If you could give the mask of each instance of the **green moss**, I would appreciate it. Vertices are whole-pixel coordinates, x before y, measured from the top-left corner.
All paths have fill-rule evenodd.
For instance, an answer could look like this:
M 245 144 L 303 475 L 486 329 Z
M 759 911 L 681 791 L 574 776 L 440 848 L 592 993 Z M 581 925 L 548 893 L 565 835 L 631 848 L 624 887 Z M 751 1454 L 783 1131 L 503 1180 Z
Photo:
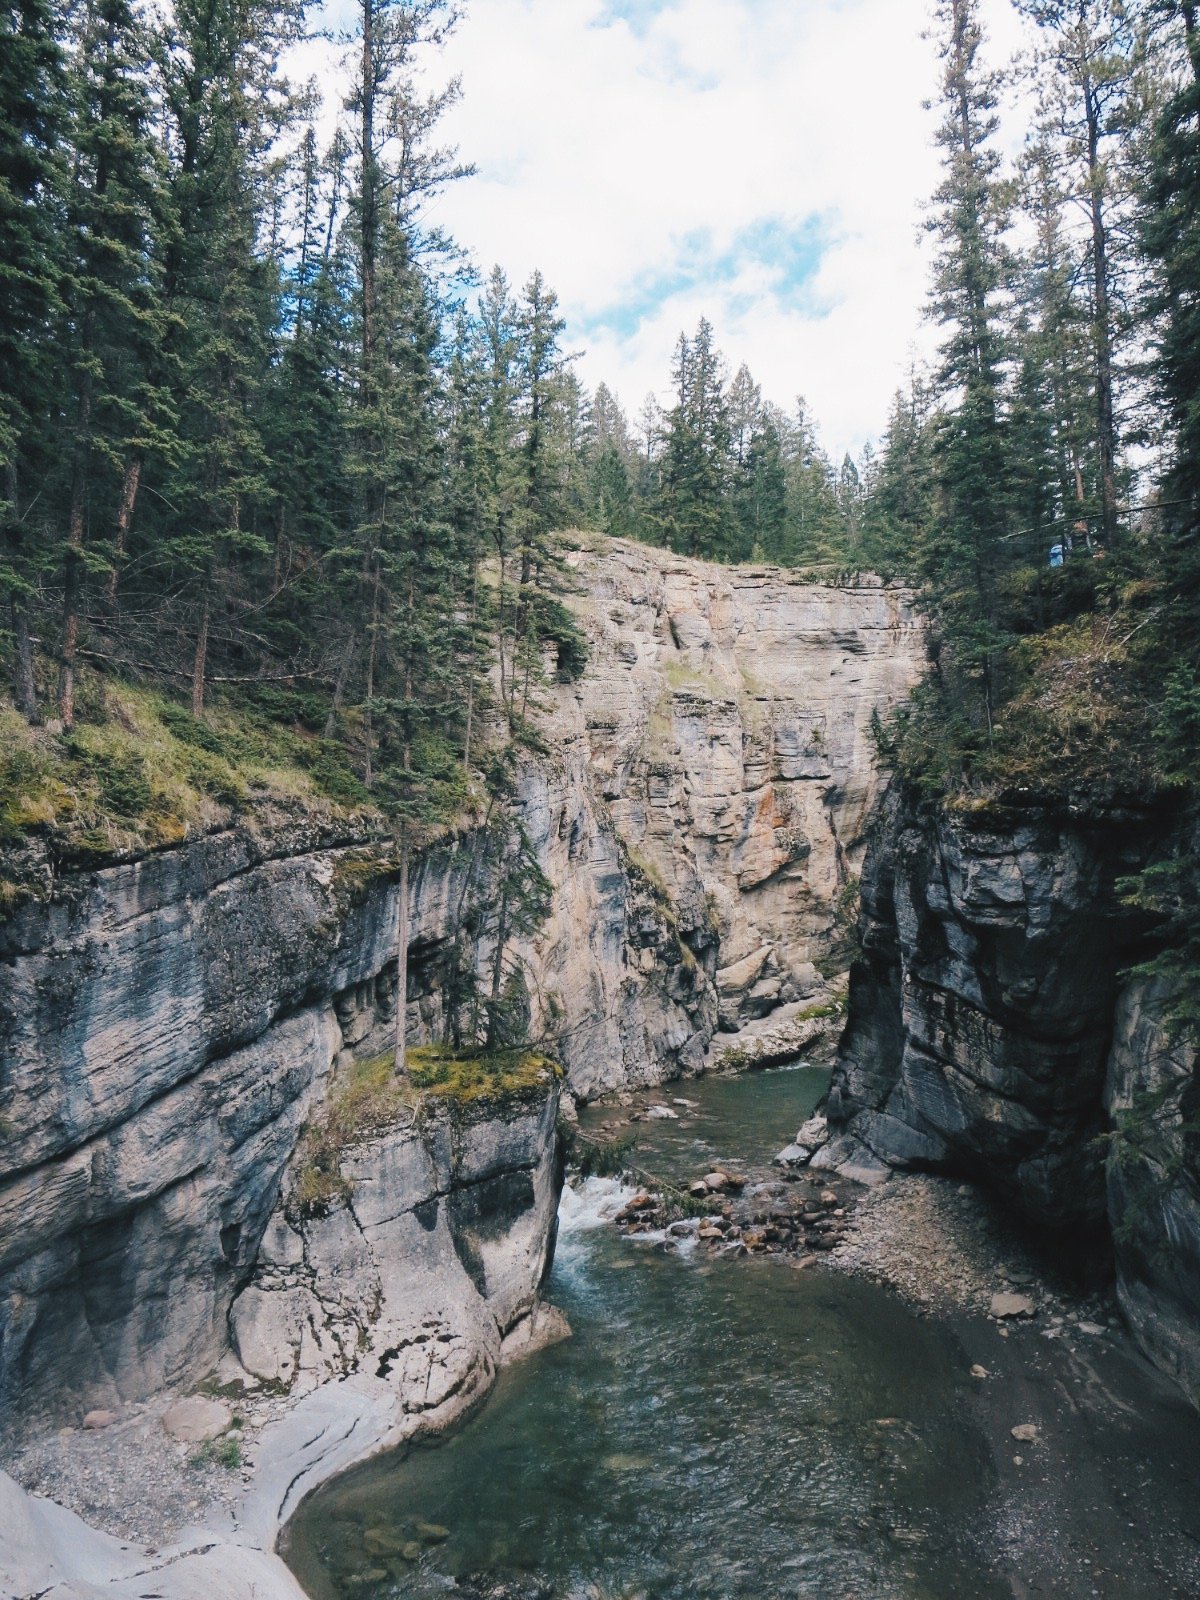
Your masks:
M 875 728 L 882 757 L 920 792 L 965 814 L 985 814 L 1014 794 L 1047 798 L 1078 791 L 1103 796 L 1144 794 L 1155 786 L 1153 735 L 1155 705 L 1147 676 L 1136 657 L 1138 623 L 1120 608 L 1076 617 L 1014 642 L 1004 663 L 1004 692 L 991 729 L 968 715 L 962 696 L 957 699 L 936 680 L 926 680 L 887 725 Z
M 663 673 L 672 690 L 698 692 L 716 697 L 719 693 L 719 686 L 712 675 L 682 662 L 669 661 L 663 664 Z
M 0 701 L 0 847 L 18 847 L 31 832 L 51 836 L 65 857 L 101 858 L 164 847 L 228 821 L 230 816 L 278 803 L 325 812 L 364 803 L 347 769 L 334 773 L 330 746 L 292 727 L 270 724 L 251 708 L 217 704 L 200 720 L 165 693 L 84 672 L 81 677 L 80 722 L 70 734 L 58 737 L 45 729 L 31 728 L 8 702 Z
M 442 1047 L 429 1045 L 411 1048 L 406 1055 L 407 1069 L 413 1085 L 432 1097 L 464 1104 L 520 1098 L 547 1087 L 554 1079 L 563 1077 L 562 1068 L 553 1059 L 538 1052 L 516 1049 L 487 1055 L 480 1053 L 456 1053 Z
M 288 1210 L 302 1218 L 325 1215 L 347 1202 L 353 1190 L 341 1167 L 343 1153 L 358 1143 L 391 1129 L 412 1125 L 424 1106 L 439 1104 L 454 1107 L 488 1106 L 541 1093 L 563 1072 L 559 1064 L 537 1052 L 513 1050 L 492 1054 L 458 1053 L 431 1045 L 410 1048 L 406 1053 L 407 1076 L 397 1077 L 392 1050 L 355 1063 L 336 1075 L 324 1107 L 302 1135 L 294 1163 Z
M 664 877 L 657 864 L 631 846 L 626 852 L 626 866 L 631 876 L 645 884 L 656 900 L 665 905 L 670 904 L 670 893 Z
M 342 910 L 366 902 L 373 886 L 391 870 L 390 862 L 375 849 L 349 851 L 339 857 L 334 865 L 331 883 L 332 891 Z
M 413 1119 L 417 1102 L 411 1083 L 395 1075 L 393 1054 L 389 1052 L 357 1063 L 337 1075 L 319 1116 L 305 1129 L 298 1147 L 288 1207 L 303 1218 L 324 1215 L 348 1201 L 352 1187 L 341 1171 L 341 1153 L 359 1141 Z
M 795 1021 L 800 1022 L 815 1020 L 831 1019 L 840 1016 L 845 1008 L 845 1001 L 835 999 L 828 1002 L 812 1005 L 801 1010 L 795 1017 Z
M 218 1438 L 206 1441 L 189 1457 L 189 1465 L 194 1469 L 198 1470 L 208 1466 L 219 1466 L 228 1470 L 235 1470 L 242 1465 L 243 1457 L 241 1436 L 236 1432 L 228 1432 Z

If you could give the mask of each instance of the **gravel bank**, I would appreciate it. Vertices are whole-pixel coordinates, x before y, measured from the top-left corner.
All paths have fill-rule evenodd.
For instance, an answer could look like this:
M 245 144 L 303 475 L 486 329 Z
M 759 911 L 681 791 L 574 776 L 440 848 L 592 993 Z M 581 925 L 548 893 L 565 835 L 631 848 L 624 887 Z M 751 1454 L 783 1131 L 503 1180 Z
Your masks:
M 71 1509 L 93 1526 L 129 1542 L 160 1549 L 172 1544 L 187 1527 L 218 1528 L 232 1521 L 234 1506 L 251 1480 L 255 1444 L 263 1425 L 288 1410 L 286 1398 L 231 1394 L 225 1390 L 230 1425 L 226 1432 L 208 1443 L 179 1441 L 166 1433 L 161 1419 L 179 1397 L 171 1394 L 117 1412 L 115 1421 L 97 1428 L 67 1427 L 28 1442 L 5 1463 L 5 1468 L 24 1489 Z

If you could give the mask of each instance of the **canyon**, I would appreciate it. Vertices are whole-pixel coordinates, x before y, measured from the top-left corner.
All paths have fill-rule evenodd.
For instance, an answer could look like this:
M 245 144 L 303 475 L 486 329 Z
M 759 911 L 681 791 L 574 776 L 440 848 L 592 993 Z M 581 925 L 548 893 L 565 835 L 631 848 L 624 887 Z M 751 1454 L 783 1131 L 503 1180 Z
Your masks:
M 556 1130 L 560 1093 L 575 1099 L 702 1070 L 719 1042 L 764 1022 L 786 1033 L 829 998 L 821 964 L 879 792 L 871 723 L 904 697 L 922 668 L 923 633 L 908 592 L 869 579 L 812 584 L 766 568 L 721 569 L 638 547 L 592 540 L 567 555 L 590 659 L 581 682 L 548 686 L 538 716 L 545 752 L 523 760 L 513 812 L 552 887 L 549 917 L 518 949 L 527 1027 L 563 1069 L 501 1104 L 460 1107 L 434 1092 L 387 1128 L 372 1127 L 342 1155 L 346 1199 L 308 1217 L 295 1201 L 305 1133 L 358 1065 L 384 1050 L 394 1028 L 398 875 L 391 846 L 365 818 L 301 811 L 244 819 L 158 854 L 87 871 L 46 865 L 44 890 L 0 929 L 0 1404 L 7 1436 L 188 1389 L 232 1360 L 297 1403 L 262 1438 L 255 1500 L 243 1506 L 234 1539 L 267 1550 L 295 1497 L 355 1457 L 460 1416 L 486 1391 L 502 1359 L 541 1337 L 537 1291 L 552 1243 L 560 1171 Z M 487 871 L 487 843 L 475 818 L 423 851 L 410 880 L 407 1034 L 414 1043 L 441 1035 L 449 944 L 473 876 Z M 186 1594 L 194 1549 L 156 1580 Z M 297 1464 L 295 1427 L 324 1441 Z
M 560 682 L 551 651 L 537 712 L 540 747 L 521 757 L 507 828 L 525 841 L 549 885 L 547 916 L 513 943 L 517 1012 L 538 1053 L 490 1087 L 437 1084 L 383 1100 L 318 1158 L 314 1139 L 344 1118 L 390 1049 L 400 1002 L 410 1044 L 441 1040 L 464 928 L 481 981 L 496 954 L 487 923 L 463 915 L 495 885 L 498 823 L 476 809 L 420 850 L 409 877 L 407 994 L 396 996 L 399 871 L 394 844 L 370 814 L 276 804 L 155 854 L 85 868 L 45 857 L 41 888 L 0 926 L 0 1412 L 10 1446 L 96 1413 L 153 1428 L 168 1396 L 237 1392 L 249 1420 L 245 1484 L 234 1504 L 158 1552 L 133 1538 L 115 1539 L 2 1476 L 7 1594 L 140 1596 L 150 1574 L 161 1596 L 293 1597 L 300 1591 L 272 1550 L 281 1527 L 312 1488 L 367 1456 L 438 1433 L 479 1406 L 504 1366 L 569 1332 L 540 1295 L 554 1246 L 565 1137 L 582 1103 L 710 1070 L 788 1059 L 841 1028 L 843 966 L 861 877 L 855 959 L 818 1168 L 873 1183 L 900 1169 L 950 1174 L 993 1189 L 1052 1250 L 1114 1262 L 1120 1307 L 1141 1348 L 1193 1397 L 1200 1395 L 1200 1198 L 1196 1052 L 1170 1030 L 1171 987 L 1141 970 L 1154 930 L 1126 904 L 1120 885 L 1172 837 L 1169 806 L 1021 796 L 976 805 L 935 802 L 879 771 L 874 730 L 925 670 L 925 633 L 910 592 L 869 577 L 814 583 L 768 567 L 721 568 L 617 541 L 582 539 L 567 551 L 571 607 L 589 643 L 581 679 Z

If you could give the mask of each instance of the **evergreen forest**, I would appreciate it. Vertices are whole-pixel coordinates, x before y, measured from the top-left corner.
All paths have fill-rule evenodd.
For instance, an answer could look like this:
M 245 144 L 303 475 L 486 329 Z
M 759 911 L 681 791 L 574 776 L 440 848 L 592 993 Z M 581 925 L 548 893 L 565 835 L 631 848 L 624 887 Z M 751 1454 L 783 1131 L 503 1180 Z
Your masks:
M 1055 790 L 1164 791 L 1191 805 L 1200 772 L 1200 20 L 1188 0 L 1019 0 L 1034 47 L 1002 74 L 989 66 L 975 0 L 938 0 L 929 26 L 939 65 L 940 183 L 925 212 L 935 260 L 928 304 L 939 352 L 897 391 L 877 448 L 832 463 L 803 400 L 766 398 L 745 365 L 732 372 L 706 319 L 678 337 L 665 407 L 651 395 L 633 418 L 604 384 L 589 394 L 574 369 L 554 288 L 536 273 L 520 285 L 478 267 L 431 219 L 437 195 L 472 172 L 438 130 L 458 84 L 433 89 L 438 48 L 458 19 L 452 0 L 359 0 L 350 34 L 327 42 L 348 71 L 349 92 L 332 108 L 285 71 L 291 47 L 317 24 L 300 0 L 6 0 L 0 8 L 0 661 L 8 686 L 4 826 L 11 834 L 74 811 L 92 842 L 114 818 L 171 837 L 145 766 L 148 742 L 188 762 L 187 783 L 221 798 L 246 764 L 298 763 L 334 801 L 379 806 L 406 840 L 457 809 L 477 781 L 495 799 L 510 781 L 514 750 L 533 742 L 540 685 L 582 672 L 586 646 L 568 607 L 558 534 L 586 528 L 717 561 L 780 563 L 825 582 L 864 569 L 918 586 L 932 620 L 929 679 L 879 741 L 889 760 L 938 797 Z M 1173 928 L 1178 959 L 1200 956 L 1200 854 L 1182 850 L 1128 887 Z

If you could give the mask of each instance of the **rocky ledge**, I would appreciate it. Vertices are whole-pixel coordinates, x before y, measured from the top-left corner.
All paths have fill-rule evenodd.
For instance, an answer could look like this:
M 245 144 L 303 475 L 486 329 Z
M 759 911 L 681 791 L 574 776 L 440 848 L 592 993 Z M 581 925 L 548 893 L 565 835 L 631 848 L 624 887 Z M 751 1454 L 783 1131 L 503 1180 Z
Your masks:
M 1200 1161 L 1191 1121 L 1200 1086 L 1195 1049 L 1170 1040 L 1164 1023 L 1171 997 L 1162 986 L 1129 972 L 1149 947 L 1147 925 L 1123 902 L 1118 881 L 1141 867 L 1171 823 L 1149 809 L 1118 812 L 1031 804 L 1006 814 L 954 812 L 926 805 L 896 785 L 876 818 L 862 882 L 861 956 L 852 971 L 849 1016 L 828 1105 L 832 1137 L 818 1159 L 831 1169 L 882 1165 L 956 1174 L 989 1184 L 1062 1249 L 1114 1241 L 1121 1303 L 1144 1349 L 1196 1396 L 1200 1396 Z
M 0 1476 L 5 1538 L 0 1543 L 0 1594 L 142 1596 L 148 1577 L 165 1600 L 281 1600 L 301 1593 L 272 1551 L 282 1525 L 311 1488 L 366 1456 L 450 1427 L 486 1395 L 501 1365 L 569 1332 L 561 1316 L 537 1297 L 552 1251 L 561 1178 L 557 1075 L 541 1066 L 490 1094 L 427 1093 L 361 1130 L 340 1152 L 336 1184 L 319 1205 L 303 1206 L 311 1146 L 302 1142 L 289 1168 L 252 1279 L 232 1303 L 232 1350 L 199 1397 L 172 1403 L 169 1397 L 88 1414 L 82 1434 L 71 1428 L 27 1448 L 14 1467 L 35 1495 Z M 96 1532 L 71 1507 L 125 1538 Z

